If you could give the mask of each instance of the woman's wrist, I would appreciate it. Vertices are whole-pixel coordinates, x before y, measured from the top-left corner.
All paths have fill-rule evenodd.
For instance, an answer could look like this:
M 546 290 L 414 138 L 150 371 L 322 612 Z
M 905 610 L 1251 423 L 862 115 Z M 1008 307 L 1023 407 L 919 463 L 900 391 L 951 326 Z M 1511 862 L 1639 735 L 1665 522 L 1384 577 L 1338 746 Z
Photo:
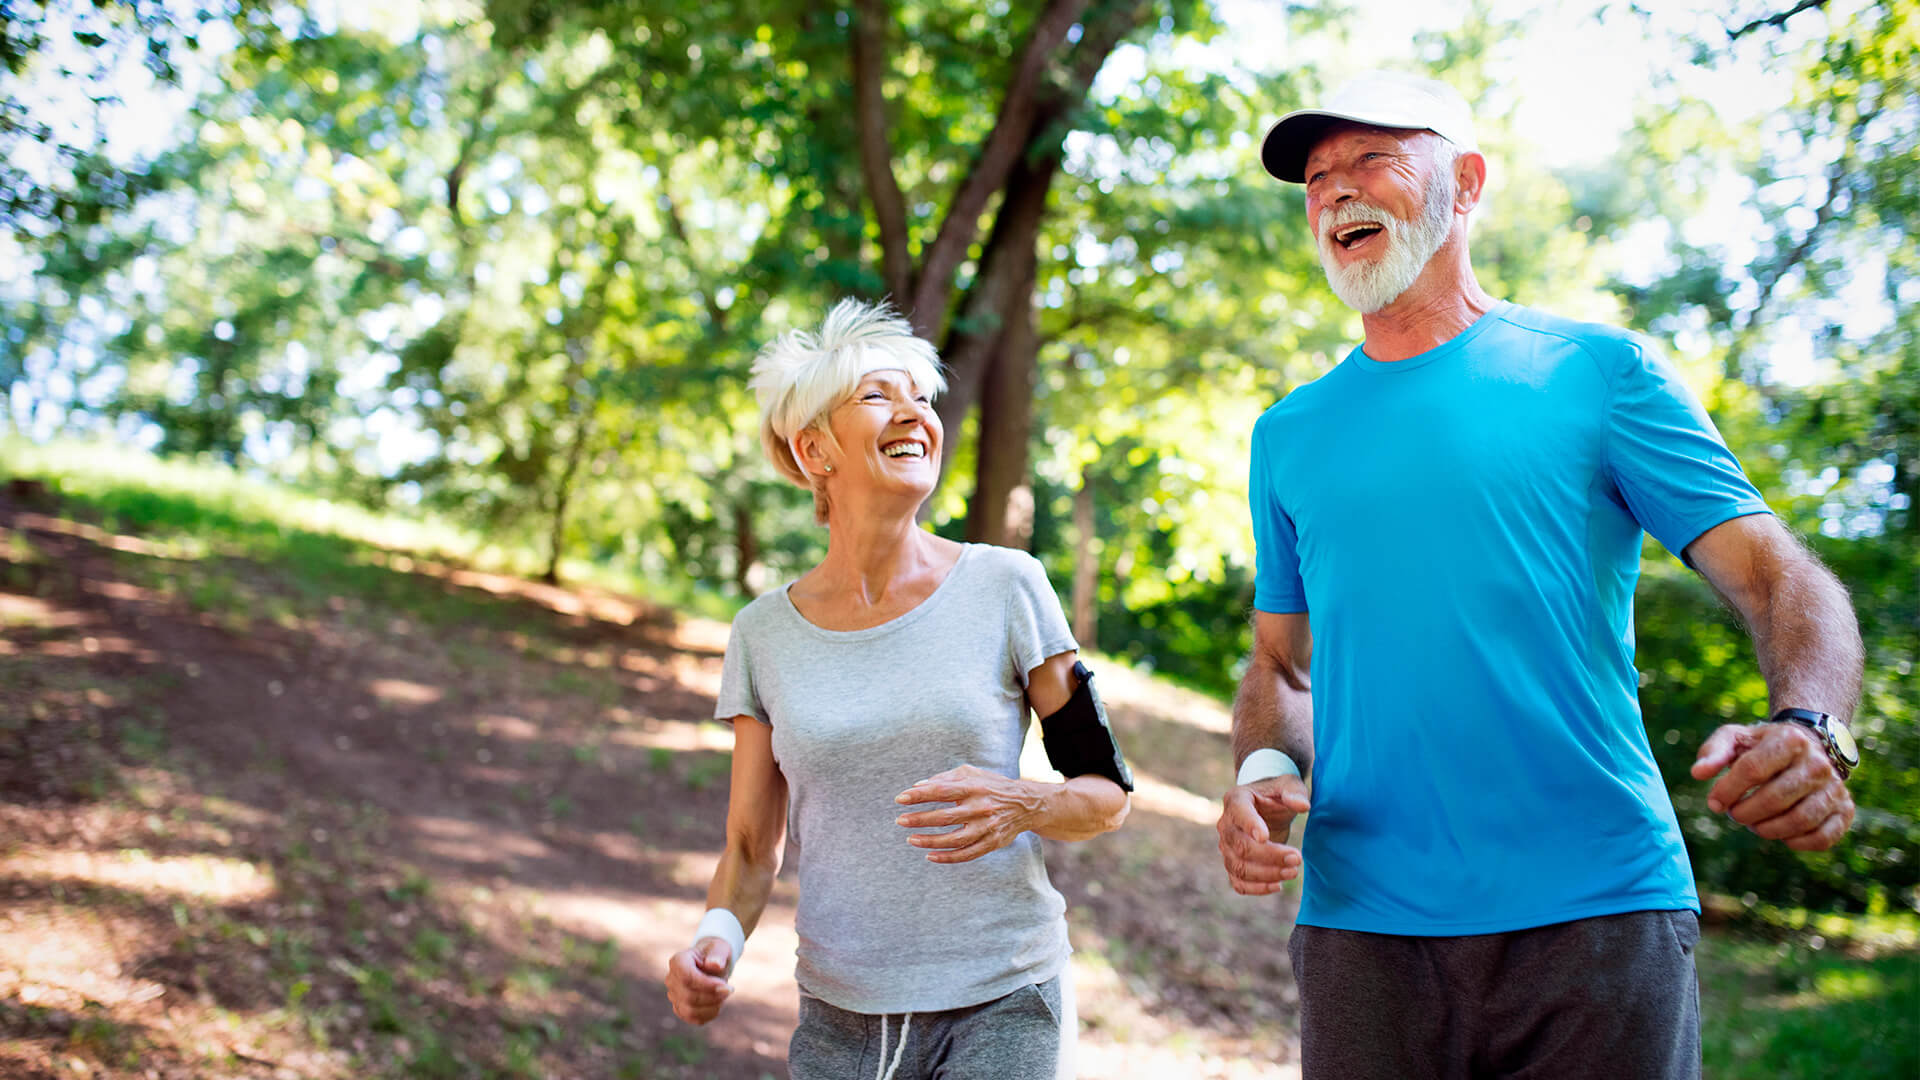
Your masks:
M 1129 803 L 1126 793 L 1107 777 L 1089 775 L 1083 778 L 1071 778 L 1059 783 L 1036 782 L 1042 790 L 1045 807 L 1043 822 L 1033 827 L 1035 833 L 1057 840 L 1081 840 L 1112 830 L 1124 821 Z M 1075 780 L 1084 780 L 1099 786 L 1096 791 L 1076 785 Z M 1108 791 L 1119 797 L 1118 808 L 1109 808 Z
M 1028 779 L 1015 780 L 1016 788 L 1014 796 L 1016 802 L 1022 809 L 1021 830 L 1039 833 L 1055 824 L 1061 813 L 1061 799 L 1065 792 L 1064 784 Z
M 693 945 L 697 947 L 700 941 L 708 937 L 718 938 L 728 944 L 730 952 L 725 975 L 730 975 L 745 949 L 745 931 L 741 923 L 731 910 L 723 907 L 707 909 L 696 928 L 693 938 Z

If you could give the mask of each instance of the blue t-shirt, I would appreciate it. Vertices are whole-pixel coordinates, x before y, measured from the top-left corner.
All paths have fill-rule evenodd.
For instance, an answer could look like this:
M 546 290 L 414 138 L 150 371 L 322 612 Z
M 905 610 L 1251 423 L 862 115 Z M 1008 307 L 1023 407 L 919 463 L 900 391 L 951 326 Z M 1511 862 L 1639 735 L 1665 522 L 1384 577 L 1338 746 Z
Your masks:
M 1255 607 L 1262 612 L 1309 612 L 1315 749 L 1300 923 L 1409 936 L 1501 932 L 1629 910 L 1699 908 L 1681 834 L 1645 735 L 1633 662 L 1632 600 L 1644 529 L 1675 553 L 1721 521 L 1769 509 L 1674 370 L 1644 342 L 1628 333 L 1501 303 L 1448 343 L 1402 362 L 1376 362 L 1358 348 L 1323 378 L 1296 389 L 1261 417 L 1253 434 L 1250 495 L 1258 555 Z

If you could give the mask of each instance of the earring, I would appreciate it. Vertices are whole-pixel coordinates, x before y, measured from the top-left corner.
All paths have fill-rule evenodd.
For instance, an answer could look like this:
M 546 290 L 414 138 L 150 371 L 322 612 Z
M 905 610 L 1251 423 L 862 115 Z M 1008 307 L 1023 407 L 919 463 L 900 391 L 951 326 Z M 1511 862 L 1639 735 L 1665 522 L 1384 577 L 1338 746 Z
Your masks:
M 827 474 L 831 474 L 835 471 L 833 465 L 829 463 L 824 466 L 824 472 Z

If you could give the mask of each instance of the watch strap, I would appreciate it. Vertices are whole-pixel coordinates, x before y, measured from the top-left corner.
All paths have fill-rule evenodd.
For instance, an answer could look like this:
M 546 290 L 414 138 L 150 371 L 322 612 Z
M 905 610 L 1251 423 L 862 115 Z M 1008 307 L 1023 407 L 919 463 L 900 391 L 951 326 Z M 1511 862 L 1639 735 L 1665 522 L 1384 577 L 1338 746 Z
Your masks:
M 1843 758 L 1835 746 L 1831 725 L 1837 721 L 1829 714 L 1799 707 L 1784 707 L 1774 712 L 1769 722 L 1782 723 L 1795 723 L 1812 730 L 1819 736 L 1820 744 L 1841 780 L 1847 779 L 1854 766 Z

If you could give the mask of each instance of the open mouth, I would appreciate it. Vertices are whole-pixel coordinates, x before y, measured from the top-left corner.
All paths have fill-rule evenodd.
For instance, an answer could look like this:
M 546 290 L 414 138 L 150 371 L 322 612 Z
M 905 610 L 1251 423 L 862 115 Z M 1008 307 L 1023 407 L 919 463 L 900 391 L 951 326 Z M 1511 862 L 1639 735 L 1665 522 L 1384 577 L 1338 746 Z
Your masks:
M 1345 250 L 1352 250 L 1370 238 L 1384 231 L 1383 226 L 1372 222 L 1360 222 L 1334 230 L 1333 241 Z
M 904 440 L 884 445 L 881 449 L 882 454 L 891 458 L 925 458 L 928 448 L 921 442 L 909 440 Z

